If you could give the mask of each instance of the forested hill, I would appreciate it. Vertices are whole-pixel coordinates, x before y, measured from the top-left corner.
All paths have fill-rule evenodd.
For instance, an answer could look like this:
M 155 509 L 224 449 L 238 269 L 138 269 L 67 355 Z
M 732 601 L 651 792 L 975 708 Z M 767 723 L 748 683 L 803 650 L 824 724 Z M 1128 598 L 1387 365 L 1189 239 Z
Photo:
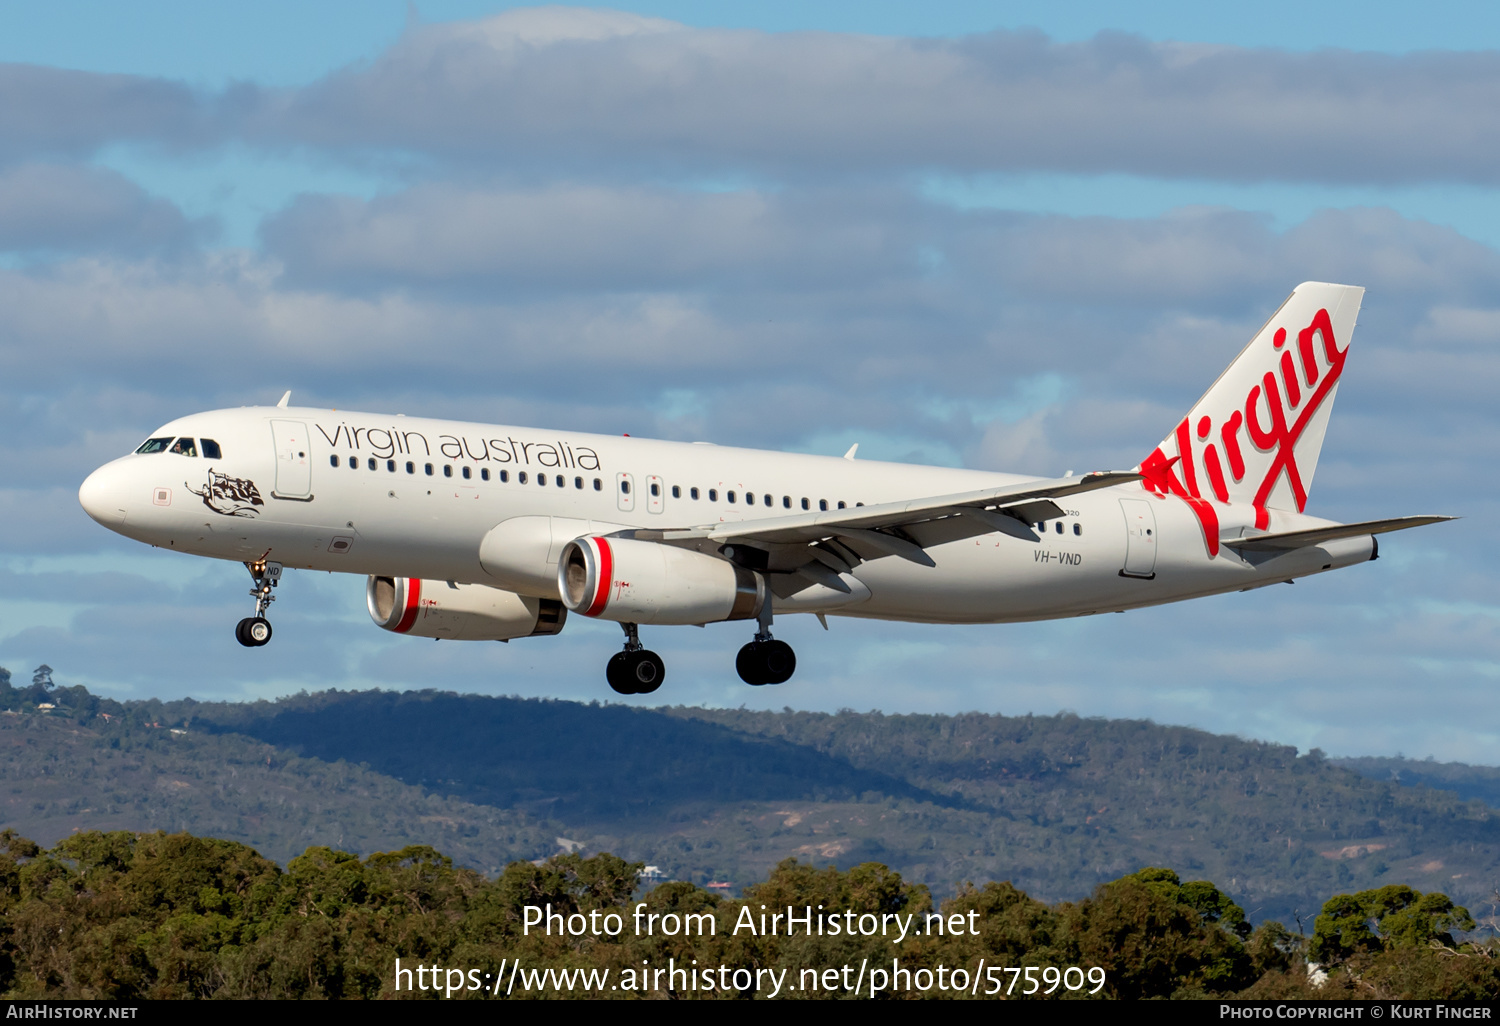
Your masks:
M 590 846 L 627 852 L 676 874 L 734 880 L 759 875 L 787 854 L 846 864 L 880 860 L 944 892 L 964 879 L 1008 879 L 1049 900 L 1068 899 L 1143 865 L 1165 865 L 1222 882 L 1254 908 L 1287 914 L 1334 890 L 1396 882 L 1487 898 L 1500 876 L 1500 819 L 1494 811 L 1449 793 L 1366 779 L 1313 753 L 1146 722 L 1053 717 L 899 716 L 673 708 L 660 710 L 445 694 L 327 693 L 237 707 L 181 704 L 171 712 L 327 760 L 346 759 L 449 796 L 558 819 Z
M 535 858 L 574 843 L 656 865 L 669 877 L 737 884 L 761 878 L 785 856 L 844 866 L 879 861 L 945 895 L 967 880 L 1010 880 L 1046 901 L 1080 899 L 1100 883 L 1153 864 L 1219 883 L 1258 920 L 1316 908 L 1328 894 L 1395 883 L 1445 892 L 1482 910 L 1500 878 L 1500 813 L 1451 793 L 1360 776 L 1313 753 L 1146 722 L 1053 717 L 836 715 L 618 706 L 427 693 L 325 693 L 251 704 L 139 703 L 119 707 L 125 722 L 54 709 L 47 730 L 26 728 L 45 719 L 33 712 L 0 719 L 0 740 L 7 742 L 8 819 L 24 808 L 28 834 L 47 844 L 74 829 L 112 827 L 187 829 L 242 840 L 280 859 L 293 842 L 339 844 L 322 826 L 339 822 L 344 846 L 365 853 L 399 827 L 405 844 L 424 840 L 485 871 L 513 857 Z M 111 782 L 107 762 L 123 731 L 171 762 Z M 269 793 L 300 803 L 295 822 L 266 819 Z M 190 808 L 172 779 L 187 783 L 203 800 Z M 269 757 L 278 776 L 243 778 Z
M 1410 786 L 1427 787 L 1454 792 L 1464 799 L 1481 801 L 1492 808 L 1500 809 L 1500 767 L 1475 766 L 1458 763 L 1440 763 L 1433 759 L 1417 760 L 1398 756 L 1336 759 L 1337 764 L 1372 779 L 1389 781 Z

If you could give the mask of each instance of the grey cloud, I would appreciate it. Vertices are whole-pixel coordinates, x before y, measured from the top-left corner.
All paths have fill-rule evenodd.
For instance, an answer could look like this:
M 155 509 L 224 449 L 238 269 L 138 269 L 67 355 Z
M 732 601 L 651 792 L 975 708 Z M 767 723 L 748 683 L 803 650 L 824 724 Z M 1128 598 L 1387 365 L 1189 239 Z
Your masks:
M 692 28 L 615 12 L 553 8 L 506 12 L 488 20 L 413 27 L 383 55 L 300 89 L 271 90 L 244 83 L 210 95 L 172 81 L 13 64 L 0 66 L 0 163 L 88 155 L 119 141 L 195 149 L 234 140 L 356 159 L 393 151 L 449 160 L 610 178 L 635 168 L 676 175 L 901 176 L 933 170 L 957 173 L 1036 171 L 1228 180 L 1349 183 L 1496 182 L 1493 141 L 1500 113 L 1500 54 L 1489 52 L 1388 55 L 1326 50 L 1310 53 L 1165 43 L 1108 33 L 1083 43 L 1056 43 L 1035 32 L 1002 32 L 943 40 Z
M 953 171 L 1042 170 L 1259 181 L 1382 182 L 1497 180 L 1493 143 L 1500 113 L 1500 54 L 1429 53 L 1392 56 L 1326 50 L 1308 53 L 1158 43 L 1108 34 L 1083 43 L 1055 43 L 1036 33 L 1001 32 L 949 40 L 695 29 L 605 12 L 551 9 L 501 14 L 484 22 L 416 27 L 373 63 L 348 69 L 304 89 L 244 97 L 245 133 L 254 138 L 356 150 L 398 149 L 520 166 L 761 170 L 781 173 L 870 172 L 935 168 Z
M 574 185 L 505 189 L 426 185 L 366 202 L 347 197 L 305 195 L 262 227 L 267 250 L 285 263 L 292 282 L 362 288 L 398 285 L 543 288 L 573 291 L 659 289 L 689 281 L 699 284 L 773 283 L 785 288 L 821 288 L 911 274 L 917 269 L 921 227 L 910 200 L 899 194 L 712 192 Z
M 0 251 L 110 251 L 137 252 L 176 249 L 190 242 L 195 234 L 195 227 L 172 202 L 150 196 L 142 189 L 115 171 L 68 165 L 27 164 L 0 170 Z
M 37 159 L 46 155 L 86 156 L 114 142 L 145 142 L 185 146 L 200 146 L 221 136 L 211 101 L 199 96 L 180 83 L 131 75 L 104 74 L 19 64 L 0 64 L 0 162 Z

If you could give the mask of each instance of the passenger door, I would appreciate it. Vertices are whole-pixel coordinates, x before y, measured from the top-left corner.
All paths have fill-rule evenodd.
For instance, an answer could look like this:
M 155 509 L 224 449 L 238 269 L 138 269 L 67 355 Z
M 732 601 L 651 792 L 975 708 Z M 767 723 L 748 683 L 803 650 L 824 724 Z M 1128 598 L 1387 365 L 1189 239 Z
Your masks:
M 276 479 L 272 495 L 277 498 L 307 501 L 312 498 L 310 444 L 309 433 L 305 423 L 285 420 L 273 420 L 271 424 L 274 438 L 276 457 Z
M 1124 566 L 1120 572 L 1122 576 L 1150 579 L 1155 577 L 1154 571 L 1157 549 L 1156 525 L 1153 509 L 1149 501 L 1137 499 L 1120 499 L 1120 504 L 1125 517 L 1127 533 L 1127 546 Z

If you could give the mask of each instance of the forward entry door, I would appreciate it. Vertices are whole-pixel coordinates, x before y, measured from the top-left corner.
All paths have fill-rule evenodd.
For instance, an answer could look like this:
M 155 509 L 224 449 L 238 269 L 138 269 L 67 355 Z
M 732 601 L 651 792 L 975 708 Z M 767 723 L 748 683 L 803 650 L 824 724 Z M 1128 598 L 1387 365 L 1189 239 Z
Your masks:
M 273 420 L 271 424 L 275 443 L 276 461 L 276 476 L 273 496 L 277 498 L 307 501 L 312 499 L 310 445 L 309 433 L 305 423 L 285 420 Z

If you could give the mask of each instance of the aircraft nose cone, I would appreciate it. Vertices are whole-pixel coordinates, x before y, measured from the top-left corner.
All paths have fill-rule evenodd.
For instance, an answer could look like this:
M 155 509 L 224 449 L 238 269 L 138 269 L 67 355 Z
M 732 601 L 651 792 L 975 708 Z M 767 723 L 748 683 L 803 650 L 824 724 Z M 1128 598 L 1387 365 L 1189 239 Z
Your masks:
M 79 494 L 80 504 L 88 515 L 103 526 L 115 528 L 124 523 L 127 515 L 124 491 L 118 470 L 114 464 L 108 464 L 89 475 L 80 487 Z

